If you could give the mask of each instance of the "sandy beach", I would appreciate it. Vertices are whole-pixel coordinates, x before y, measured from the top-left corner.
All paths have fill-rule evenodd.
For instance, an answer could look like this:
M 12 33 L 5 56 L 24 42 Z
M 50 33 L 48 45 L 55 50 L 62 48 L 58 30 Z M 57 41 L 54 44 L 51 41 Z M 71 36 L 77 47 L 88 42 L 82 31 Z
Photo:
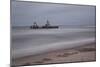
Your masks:
M 12 47 L 11 56 L 12 56 L 11 63 L 12 66 L 26 66 L 33 65 L 46 64 L 63 63 L 81 62 L 85 62 L 94 61 L 96 60 L 96 49 L 95 44 L 96 46 L 95 39 L 95 29 L 93 28 L 60 28 L 58 29 L 47 29 L 37 30 L 23 29 L 19 30 L 17 29 L 13 29 L 12 36 L 12 45 L 13 43 Z
M 82 62 L 95 61 L 96 59 L 96 43 L 88 43 L 90 44 L 85 44 L 85 45 L 72 48 L 68 49 L 64 49 L 55 51 L 42 54 L 34 56 L 34 55 L 22 57 L 21 58 L 13 59 L 13 60 L 12 63 L 13 61 L 12 65 L 16 66 L 20 66 L 33 65 L 42 64 L 46 64 L 61 63 L 76 62 Z

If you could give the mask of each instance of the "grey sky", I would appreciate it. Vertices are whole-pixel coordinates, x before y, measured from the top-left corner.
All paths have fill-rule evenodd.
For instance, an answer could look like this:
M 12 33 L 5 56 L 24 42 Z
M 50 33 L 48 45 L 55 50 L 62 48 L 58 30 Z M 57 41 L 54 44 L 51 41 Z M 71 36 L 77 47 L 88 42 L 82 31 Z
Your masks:
M 27 26 L 32 25 L 35 20 L 38 23 L 36 24 L 43 25 L 45 24 L 47 19 L 49 20 L 52 25 L 81 25 L 94 26 L 95 24 L 95 6 L 85 6 L 71 5 L 65 4 L 67 5 L 59 4 L 53 4 L 45 3 L 41 3 L 31 2 L 33 3 L 27 2 L 20 2 L 12 1 L 11 6 L 12 7 L 11 10 L 11 22 L 12 26 Z

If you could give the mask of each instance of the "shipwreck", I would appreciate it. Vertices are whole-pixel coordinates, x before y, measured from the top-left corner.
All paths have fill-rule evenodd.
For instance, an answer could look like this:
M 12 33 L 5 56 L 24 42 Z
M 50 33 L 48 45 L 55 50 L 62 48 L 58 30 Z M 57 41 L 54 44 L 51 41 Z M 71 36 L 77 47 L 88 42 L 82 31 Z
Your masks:
M 59 26 L 52 26 L 48 20 L 47 20 L 46 24 L 43 26 L 38 26 L 38 25 L 35 21 L 34 23 L 31 27 L 30 25 L 30 29 L 52 29 L 59 28 Z

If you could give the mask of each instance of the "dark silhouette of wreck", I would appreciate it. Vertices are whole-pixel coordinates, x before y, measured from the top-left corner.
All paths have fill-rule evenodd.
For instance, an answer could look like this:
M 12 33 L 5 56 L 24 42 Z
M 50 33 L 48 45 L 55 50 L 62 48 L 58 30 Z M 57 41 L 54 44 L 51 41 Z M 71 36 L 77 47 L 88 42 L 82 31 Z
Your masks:
M 35 21 L 34 24 L 31 26 L 29 27 L 32 29 L 38 29 L 39 27 Z
M 47 19 L 47 23 L 43 26 L 39 27 L 35 21 L 34 24 L 31 26 L 29 27 L 32 29 L 52 29 L 59 28 L 59 26 L 51 26 L 49 21 Z

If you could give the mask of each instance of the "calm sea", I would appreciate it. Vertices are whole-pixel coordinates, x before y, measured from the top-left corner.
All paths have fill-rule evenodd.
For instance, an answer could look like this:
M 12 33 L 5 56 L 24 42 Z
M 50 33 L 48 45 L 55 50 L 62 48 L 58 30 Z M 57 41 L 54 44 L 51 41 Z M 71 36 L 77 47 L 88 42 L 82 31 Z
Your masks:
M 95 42 L 95 27 L 80 27 L 82 26 L 78 27 L 63 27 L 59 26 L 61 27 L 57 29 L 31 29 L 28 27 L 12 27 L 11 32 L 11 38 L 12 56 L 15 57 L 19 57 L 31 55 L 34 55 L 46 52 L 55 50 L 60 49 L 69 48 L 77 46 L 86 44 L 87 43 Z

